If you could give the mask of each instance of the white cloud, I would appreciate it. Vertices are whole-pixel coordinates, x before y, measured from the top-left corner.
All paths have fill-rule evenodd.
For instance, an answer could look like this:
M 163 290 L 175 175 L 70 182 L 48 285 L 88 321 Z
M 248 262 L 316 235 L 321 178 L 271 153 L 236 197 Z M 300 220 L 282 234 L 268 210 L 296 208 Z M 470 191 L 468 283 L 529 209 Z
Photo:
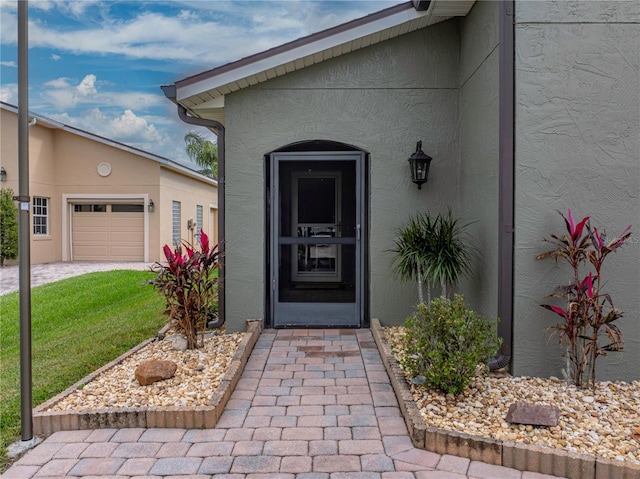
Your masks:
M 18 98 L 18 84 L 2 84 L 0 87 L 0 100 L 6 103 L 17 104 Z
M 141 143 L 146 143 L 160 140 L 160 136 L 154 125 L 148 123 L 144 118 L 138 117 L 130 110 L 126 110 L 121 116 L 113 120 L 111 126 L 115 138 L 124 141 L 133 141 Z
M 167 103 L 160 91 L 156 94 L 127 91 L 99 91 L 99 86 L 102 84 L 94 74 L 88 74 L 75 86 L 70 78 L 62 77 L 48 81 L 44 85 L 50 88 L 41 93 L 41 100 L 54 106 L 56 110 L 61 111 L 72 109 L 81 105 L 89 105 L 115 107 L 126 109 L 146 110 Z
M 164 105 L 167 101 L 161 92 L 153 94 L 138 92 L 110 92 L 101 94 L 101 98 L 106 101 L 111 105 L 127 108 L 146 109 L 158 106 Z
M 72 90 L 66 89 L 55 89 L 47 91 L 42 94 L 56 109 L 61 110 L 69 109 L 75 107 L 77 98 Z
M 41 0 L 39 0 L 34 2 L 30 2 L 29 7 L 46 11 L 50 11 L 55 6 L 53 1 Z
M 70 82 L 69 84 L 69 79 L 64 77 L 62 77 L 57 79 L 51 80 L 45 83 L 45 86 L 50 86 L 54 88 L 67 88 L 71 87 Z
M 97 91 L 95 87 L 96 75 L 90 74 L 84 78 L 78 86 L 76 86 L 76 91 L 80 97 L 87 97 L 91 95 L 96 95 Z
M 55 120 L 109 139 L 115 140 L 126 144 L 157 153 L 158 149 L 155 145 L 162 142 L 162 136 L 153 123 L 149 122 L 145 117 L 136 115 L 131 109 L 115 111 L 92 108 L 73 116 L 68 113 L 45 115 Z
M 3 44 L 12 45 L 17 43 L 17 13 L 16 15 L 17 2 L 15 1 L 0 0 L 0 40 Z
M 169 14 L 145 11 L 132 18 L 113 18 L 108 9 L 110 2 L 52 2 L 64 14 L 79 17 L 93 13 L 86 11 L 93 6 L 98 6 L 100 21 L 95 23 L 85 22 L 89 27 L 73 30 L 59 29 L 36 19 L 30 22 L 30 46 L 54 48 L 59 51 L 77 54 L 107 54 L 122 55 L 129 58 L 176 61 L 213 66 L 228 62 L 363 15 L 396 3 L 391 1 L 367 2 L 333 3 L 330 8 L 323 2 L 252 2 L 251 8 L 230 1 L 214 2 L 181 2 L 186 7 L 177 14 Z M 7 41 L 15 42 L 15 32 L 12 39 L 7 34 Z
M 50 58 L 54 61 L 57 61 L 61 59 L 61 56 L 56 54 L 52 54 Z
M 91 74 L 86 76 L 79 84 L 75 86 L 71 83 L 71 79 L 64 77 L 59 78 L 48 81 L 44 85 L 51 88 L 41 93 L 43 97 L 48 99 L 57 109 L 62 110 L 73 108 L 80 102 L 88 98 L 90 94 L 95 95 L 97 92 L 95 85 L 96 76 Z
M 0 61 L 0 65 L 8 67 L 17 68 L 18 64 L 14 61 Z

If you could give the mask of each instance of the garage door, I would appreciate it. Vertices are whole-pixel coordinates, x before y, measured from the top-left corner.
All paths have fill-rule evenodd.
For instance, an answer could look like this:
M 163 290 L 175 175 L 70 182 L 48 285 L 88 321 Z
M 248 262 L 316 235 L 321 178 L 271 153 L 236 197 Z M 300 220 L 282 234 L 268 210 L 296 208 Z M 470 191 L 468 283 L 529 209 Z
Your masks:
M 73 260 L 120 261 L 144 261 L 144 210 L 142 204 L 78 204 L 73 206 L 72 233 Z

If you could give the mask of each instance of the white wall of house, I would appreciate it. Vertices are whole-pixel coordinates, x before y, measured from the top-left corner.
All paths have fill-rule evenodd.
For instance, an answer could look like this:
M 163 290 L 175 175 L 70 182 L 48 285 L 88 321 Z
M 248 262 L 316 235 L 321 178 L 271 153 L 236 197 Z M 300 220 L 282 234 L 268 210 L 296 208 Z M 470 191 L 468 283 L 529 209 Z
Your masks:
M 562 363 L 556 342 L 546 345 L 544 329 L 557 322 L 558 317 L 538 306 L 556 286 L 570 282 L 571 270 L 563 264 L 555 265 L 553 260 L 536 261 L 535 256 L 549 248 L 541 240 L 553 233 L 562 234 L 565 226 L 557 211 L 572 208 L 575 216 L 591 216 L 593 225 L 607 229 L 610 235 L 619 233 L 631 223 L 635 228 L 635 238 L 608 259 L 604 269 L 605 289 L 611 294 L 614 304 L 626 314 L 618 322 L 628 349 L 599 360 L 600 378 L 635 380 L 640 376 L 640 211 L 640 85 L 638 73 L 640 66 L 640 3 L 625 1 L 549 1 L 516 2 L 516 163 L 515 328 L 514 365 L 516 374 L 539 375 L 560 374 Z

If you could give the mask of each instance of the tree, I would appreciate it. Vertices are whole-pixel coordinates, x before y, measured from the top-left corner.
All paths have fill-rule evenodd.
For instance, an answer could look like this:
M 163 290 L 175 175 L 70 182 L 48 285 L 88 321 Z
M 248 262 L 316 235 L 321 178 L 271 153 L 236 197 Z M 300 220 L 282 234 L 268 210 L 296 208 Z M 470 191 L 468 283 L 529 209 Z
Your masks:
M 10 189 L 0 189 L 0 267 L 4 267 L 4 259 L 16 259 L 18 254 L 18 212 L 13 199 L 13 191 Z
M 217 145 L 205 138 L 202 134 L 192 131 L 186 134 L 184 138 L 186 145 L 186 151 L 188 155 L 196 164 L 200 169 L 200 173 L 215 179 L 218 177 L 218 162 Z

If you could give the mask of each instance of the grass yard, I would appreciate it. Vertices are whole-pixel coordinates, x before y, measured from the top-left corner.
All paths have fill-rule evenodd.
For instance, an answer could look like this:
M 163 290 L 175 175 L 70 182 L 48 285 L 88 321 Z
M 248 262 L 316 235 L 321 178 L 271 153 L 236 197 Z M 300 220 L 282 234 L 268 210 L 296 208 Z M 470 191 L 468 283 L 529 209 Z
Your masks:
M 165 323 L 164 300 L 146 281 L 154 276 L 151 272 L 126 270 L 91 273 L 37 287 L 32 290 L 32 370 L 34 407 L 64 390 L 71 385 L 141 342 L 155 335 Z M 19 293 L 12 293 L 0 297 L 0 435 L 2 446 L 2 456 L 0 460 L 0 472 L 8 465 L 6 446 L 21 438 L 20 406 Z

